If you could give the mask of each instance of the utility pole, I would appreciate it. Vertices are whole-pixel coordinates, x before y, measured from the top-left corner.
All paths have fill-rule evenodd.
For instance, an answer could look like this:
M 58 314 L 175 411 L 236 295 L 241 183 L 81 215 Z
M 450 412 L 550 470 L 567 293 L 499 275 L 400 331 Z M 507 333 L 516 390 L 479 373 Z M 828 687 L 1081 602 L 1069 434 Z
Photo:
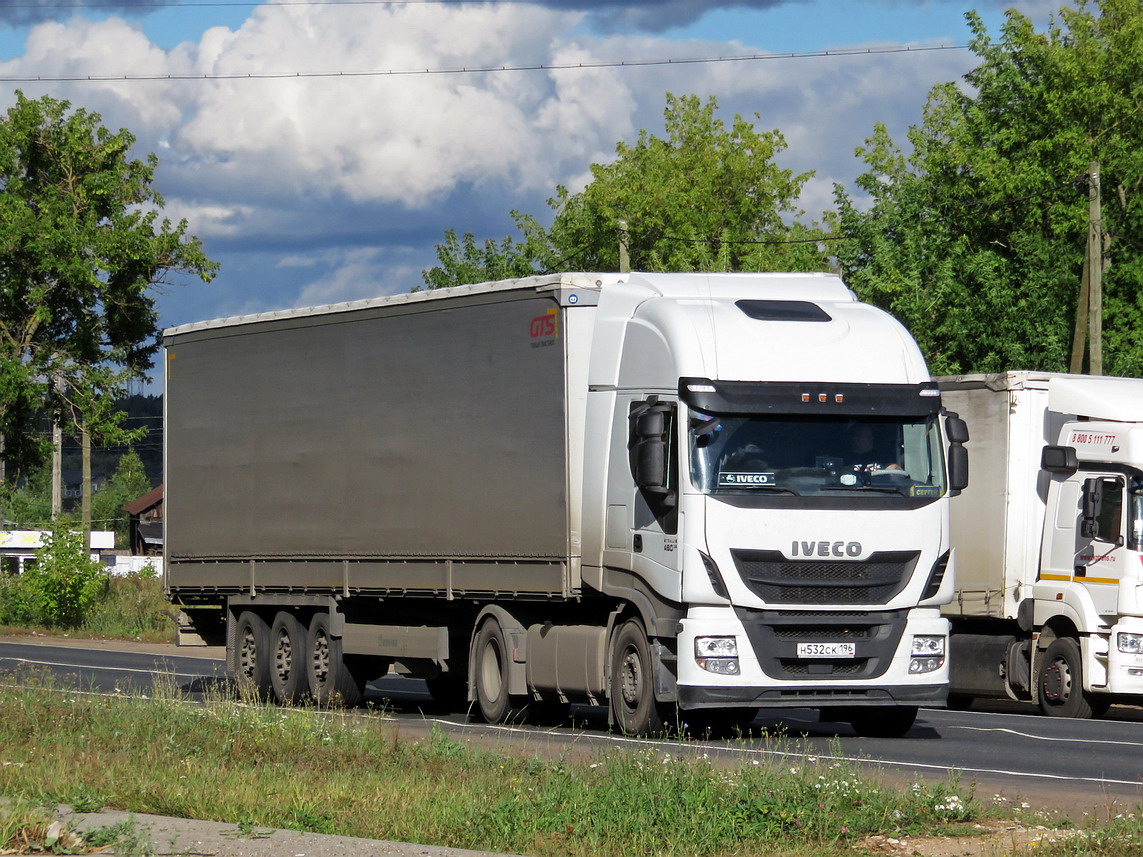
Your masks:
M 1089 291 L 1089 370 L 1092 375 L 1102 375 L 1102 273 L 1103 267 L 1099 161 L 1093 161 L 1089 168 L 1089 226 L 1087 260 Z
M 87 426 L 85 418 L 81 428 L 82 472 L 81 507 L 82 528 L 85 533 L 90 533 L 92 526 L 92 489 L 91 466 L 91 434 Z
M 1090 283 L 1090 260 L 1086 247 L 1082 267 L 1081 285 L 1076 307 L 1076 316 L 1071 357 L 1069 371 L 1073 374 L 1081 374 L 1083 370 L 1084 358 L 1086 350 L 1087 338 Z
M 629 240 L 628 225 L 625 220 L 618 221 L 619 241 L 619 273 L 626 273 L 630 271 L 629 250 Z
M 57 415 L 52 421 L 52 485 L 51 514 L 53 523 L 58 520 L 62 512 L 62 428 Z

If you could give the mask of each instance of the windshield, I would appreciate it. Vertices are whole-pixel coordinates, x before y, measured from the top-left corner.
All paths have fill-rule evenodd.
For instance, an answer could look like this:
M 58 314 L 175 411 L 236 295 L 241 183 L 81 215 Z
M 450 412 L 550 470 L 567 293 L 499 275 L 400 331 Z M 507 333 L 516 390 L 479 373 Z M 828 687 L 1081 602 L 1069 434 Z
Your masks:
M 707 494 L 778 494 L 840 496 L 847 493 L 931 498 L 941 496 L 945 491 L 942 447 L 936 417 L 848 418 L 822 418 L 781 415 L 718 416 L 692 411 L 689 426 L 692 483 Z

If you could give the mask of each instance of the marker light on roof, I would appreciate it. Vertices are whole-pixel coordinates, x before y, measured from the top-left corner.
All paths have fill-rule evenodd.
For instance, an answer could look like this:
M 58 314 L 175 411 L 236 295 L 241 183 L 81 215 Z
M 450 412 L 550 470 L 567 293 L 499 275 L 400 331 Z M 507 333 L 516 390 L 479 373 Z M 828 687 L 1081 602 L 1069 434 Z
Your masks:
M 716 389 L 713 385 L 707 384 L 688 384 L 687 391 L 694 393 L 715 393 Z

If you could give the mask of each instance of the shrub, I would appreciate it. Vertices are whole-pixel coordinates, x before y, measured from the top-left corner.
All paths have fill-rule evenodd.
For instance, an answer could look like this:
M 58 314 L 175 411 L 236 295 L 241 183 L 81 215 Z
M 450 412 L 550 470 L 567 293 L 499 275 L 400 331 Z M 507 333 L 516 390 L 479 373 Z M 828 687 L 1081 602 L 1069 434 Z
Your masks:
M 36 561 L 11 583 L 8 607 L 22 616 L 23 621 L 53 627 L 77 628 L 107 590 L 108 574 L 103 564 L 90 556 L 83 533 L 70 531 L 58 525 L 46 535 L 44 544 L 37 552 Z

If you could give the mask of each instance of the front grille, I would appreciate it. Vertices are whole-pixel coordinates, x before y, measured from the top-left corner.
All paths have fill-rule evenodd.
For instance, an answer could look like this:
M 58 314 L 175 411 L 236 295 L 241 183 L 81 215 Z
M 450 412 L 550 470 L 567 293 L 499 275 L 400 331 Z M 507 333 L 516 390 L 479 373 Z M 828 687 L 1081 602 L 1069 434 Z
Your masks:
M 787 659 L 779 659 L 779 664 L 787 677 L 805 677 L 812 678 L 860 675 L 866 670 L 868 659 L 861 659 L 853 661 L 831 661 L 815 662 Z
M 867 560 L 789 560 L 780 551 L 732 550 L 731 554 L 740 577 L 748 588 L 767 604 L 813 604 L 817 605 L 850 604 L 886 604 L 908 584 L 920 554 L 915 551 L 891 551 L 875 552 Z
M 903 636 L 908 611 L 878 611 L 855 615 L 828 612 L 757 610 L 736 606 L 735 612 L 741 622 L 762 670 L 771 678 L 804 681 L 828 681 L 845 677 L 876 678 L 887 670 Z M 854 646 L 854 657 L 799 657 L 798 644 L 852 642 Z
M 839 626 L 817 626 L 813 627 L 774 627 L 774 639 L 819 642 L 833 642 L 865 639 L 869 638 L 869 629 L 865 627 Z

